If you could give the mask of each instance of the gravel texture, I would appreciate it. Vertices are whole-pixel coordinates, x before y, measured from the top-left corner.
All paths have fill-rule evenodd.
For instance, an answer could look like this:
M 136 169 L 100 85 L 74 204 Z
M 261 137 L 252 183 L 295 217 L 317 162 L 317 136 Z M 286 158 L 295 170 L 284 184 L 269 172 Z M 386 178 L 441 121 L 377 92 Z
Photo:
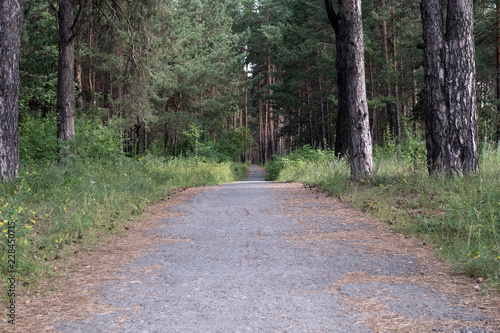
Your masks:
M 142 256 L 116 274 L 116 279 L 104 282 L 99 289 L 99 301 L 121 310 L 94 316 L 78 322 L 60 322 L 56 327 L 63 332 L 282 332 L 376 332 L 366 319 L 372 315 L 352 306 L 352 300 L 376 300 L 386 313 L 395 313 L 409 320 L 425 317 L 436 322 L 458 320 L 467 323 L 450 331 L 438 325 L 432 331 L 475 333 L 493 332 L 477 326 L 477 322 L 487 322 L 488 318 L 477 311 L 459 305 L 461 301 L 459 297 L 410 283 L 404 284 L 382 282 L 341 284 L 338 288 L 333 287 L 347 274 L 356 272 L 378 276 L 406 277 L 422 269 L 418 259 L 403 253 L 380 254 L 370 250 L 368 244 L 353 243 L 345 239 L 326 241 L 306 235 L 324 235 L 341 232 L 355 233 L 359 230 L 370 232 L 370 225 L 343 217 L 333 218 L 322 213 L 332 207 L 307 201 L 297 206 L 286 190 L 288 185 L 263 181 L 263 170 L 252 166 L 247 181 L 211 187 L 192 197 L 187 204 L 173 208 L 185 215 L 163 220 L 160 228 L 151 232 L 173 241 L 161 245 L 156 252 Z

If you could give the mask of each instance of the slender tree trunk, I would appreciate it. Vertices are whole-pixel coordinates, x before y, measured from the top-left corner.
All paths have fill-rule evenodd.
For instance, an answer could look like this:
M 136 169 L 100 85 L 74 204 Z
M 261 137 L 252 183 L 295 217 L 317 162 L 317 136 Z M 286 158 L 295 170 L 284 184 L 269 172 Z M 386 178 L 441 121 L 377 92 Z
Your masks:
M 371 129 L 372 141 L 376 144 L 380 144 L 379 135 L 379 126 L 378 111 L 376 107 L 372 107 L 374 108 L 371 111 L 371 118 L 372 120 L 371 125 Z M 375 87 L 373 73 L 372 60 L 371 62 L 371 58 L 369 62 L 370 78 L 370 98 L 373 100 L 375 97 Z
M 496 47 L 496 71 L 497 69 L 496 78 L 496 88 L 497 110 L 500 115 L 500 0 L 496 0 L 496 17 L 497 21 L 496 42 L 497 42 Z M 496 141 L 499 142 L 500 140 L 500 124 L 498 124 Z
M 261 163 L 265 163 L 265 159 L 264 138 L 264 130 L 263 109 L 262 100 L 261 96 L 259 96 L 258 101 L 258 114 L 259 120 L 258 118 L 259 124 L 259 162 Z M 257 85 L 259 93 L 260 95 L 261 84 L 259 78 Z
M 93 67 L 93 59 L 92 55 L 89 55 L 88 64 L 88 84 L 89 88 L 88 95 L 88 108 L 93 108 L 94 106 L 95 90 L 95 73 Z M 90 50 L 94 47 L 93 42 L 94 35 L 93 32 L 93 19 L 91 16 L 89 24 L 89 39 L 88 41 L 89 45 L 88 46 Z
M 313 148 L 315 147 L 314 136 L 312 108 L 312 100 L 311 102 L 312 89 L 310 83 L 311 82 L 307 79 L 305 83 L 306 89 L 306 103 L 308 119 L 308 125 L 309 143 Z M 306 66 L 306 74 L 307 72 L 307 64 Z
M 323 98 L 323 91 L 321 74 L 318 79 L 319 88 L 320 94 L 320 105 L 321 125 L 321 139 L 322 149 L 325 150 L 327 149 L 327 139 L 325 121 L 325 104 Z
M 59 0 L 58 22 L 59 24 L 59 48 L 58 71 L 57 102 L 57 110 L 58 114 L 57 123 L 57 135 L 59 140 L 63 143 L 73 139 L 75 134 L 74 122 L 75 114 L 74 77 L 74 67 L 75 61 L 74 34 L 72 30 L 74 22 L 74 6 L 71 0 Z M 61 153 L 65 155 L 69 154 L 67 146 Z
M 269 158 L 276 154 L 275 129 L 274 114 L 274 106 L 272 100 L 268 100 L 269 132 Z M 268 89 L 269 97 L 273 96 L 273 91 L 271 87 L 274 83 L 274 78 L 269 71 L 268 76 Z M 271 62 L 269 56 L 269 62 L 271 71 L 275 70 L 274 66 Z
M 402 138 L 400 107 L 399 95 L 398 74 L 398 63 L 396 59 L 397 55 L 397 40 L 396 29 L 395 6 L 395 2 L 396 1 L 392 0 L 391 7 L 392 24 L 393 42 L 392 40 L 393 48 L 393 54 L 392 52 L 393 60 L 393 69 L 396 76 L 395 79 L 394 90 L 395 104 L 395 108 L 394 113 L 395 111 L 396 124 L 395 133 L 400 142 Z
M 75 78 L 77 91 L 76 106 L 76 107 L 80 108 L 84 108 L 83 93 L 83 77 L 82 60 L 82 56 L 80 52 L 77 52 L 76 56 L 75 57 Z M 78 45 L 81 46 L 81 33 L 79 36 L 79 41 Z
M 243 87 L 241 86 L 239 88 L 239 97 L 240 101 L 239 106 L 239 128 L 243 127 L 243 107 L 244 109 L 243 102 Z M 241 85 L 243 82 L 243 79 L 241 79 L 240 82 Z
M 429 172 L 442 171 L 449 175 L 462 175 L 466 172 L 476 172 L 478 168 L 477 121 L 477 110 L 475 92 L 475 54 L 473 30 L 473 0 L 448 0 L 446 35 L 444 35 L 443 14 L 443 8 L 440 0 L 422 0 L 421 4 L 424 36 L 425 98 L 425 117 L 427 153 Z
M 174 139 L 173 156 L 176 157 L 177 157 L 178 138 L 178 130 L 176 130 L 175 133 Z
M 19 147 L 18 119 L 19 111 L 19 95 L 20 87 L 19 66 L 22 28 L 24 11 L 24 1 L 20 0 L 0 1 L 0 180 L 3 181 L 16 178 L 18 173 Z
M 414 110 L 415 110 L 418 103 L 418 91 L 417 76 L 416 69 L 413 69 L 412 72 L 413 85 L 412 104 Z M 416 117 L 413 117 L 413 131 L 416 132 L 417 126 L 416 127 L 417 123 Z M 412 67 L 415 68 L 415 61 L 413 53 L 411 57 L 412 61 Z
M 264 159 L 264 163 L 268 163 L 267 162 L 270 156 L 269 153 L 269 100 L 265 99 L 264 101 L 265 105 L 264 120 L 264 154 L 265 158 Z
M 162 154 L 166 157 L 168 154 L 169 137 L 169 133 L 168 122 L 166 122 L 165 125 L 165 129 L 164 146 L 164 154 Z
M 244 91 L 244 116 L 245 118 L 244 123 L 246 128 L 245 131 L 245 157 L 244 162 L 245 162 L 250 159 L 250 148 L 247 143 L 248 135 L 247 128 L 248 130 L 248 84 L 248 76 L 249 72 L 248 65 L 247 63 L 245 66 L 245 75 L 244 82 L 245 80 Z
M 351 170 L 351 177 L 356 180 L 362 180 L 365 176 L 373 174 L 372 141 L 369 126 L 369 117 L 367 104 L 365 78 L 363 30 L 361 6 L 361 0 L 340 0 L 339 13 L 337 17 L 334 12 L 330 0 L 325 0 L 330 21 L 336 31 L 338 84 L 339 94 L 339 109 L 346 109 L 350 139 L 349 151 Z
M 392 90 L 391 81 L 389 77 L 386 78 L 387 81 L 385 87 L 386 92 L 387 96 L 386 109 L 386 115 L 387 123 L 384 123 L 384 133 L 387 126 L 388 126 L 393 140 L 395 132 L 394 110 L 394 105 L 392 101 L 393 95 Z M 382 31 L 383 49 L 383 56 L 385 60 L 387 71 L 390 67 L 389 44 L 389 40 L 387 27 L 386 12 L 386 4 L 385 0 L 381 0 L 381 5 L 383 12 L 383 18 L 381 26 Z M 389 138 L 385 138 L 386 141 Z

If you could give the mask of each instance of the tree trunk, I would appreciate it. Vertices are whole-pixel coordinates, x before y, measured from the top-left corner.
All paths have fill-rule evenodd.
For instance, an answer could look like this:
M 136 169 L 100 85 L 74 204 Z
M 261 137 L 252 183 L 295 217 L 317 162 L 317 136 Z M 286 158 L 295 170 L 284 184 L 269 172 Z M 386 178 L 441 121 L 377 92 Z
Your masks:
M 262 99 L 259 95 L 258 101 L 258 105 L 259 137 L 259 161 L 261 164 L 265 164 L 265 157 L 264 138 L 265 135 L 264 130 L 263 107 L 262 103 Z M 260 80 L 258 80 L 257 84 L 257 88 L 260 93 L 261 85 Z
M 379 139 L 379 126 L 378 111 L 376 107 L 372 107 L 374 108 L 371 111 L 371 117 L 372 121 L 371 124 L 371 128 L 372 142 L 373 142 L 380 145 L 381 143 Z M 373 68 L 371 58 L 369 62 L 370 78 L 370 96 L 371 100 L 375 100 L 375 87 L 373 73 Z
M 336 32 L 338 85 L 339 93 L 339 110 L 343 109 L 347 114 L 350 142 L 349 151 L 351 170 L 351 177 L 356 180 L 360 180 L 373 173 L 372 146 L 372 141 L 370 133 L 365 81 L 364 54 L 363 31 L 361 7 L 361 0 L 340 0 L 339 13 L 337 17 L 334 12 L 330 0 L 325 0 L 330 20 Z
M 19 149 L 18 117 L 19 113 L 19 95 L 20 87 L 19 66 L 22 28 L 24 11 L 24 1 L 20 0 L 13 0 L 11 1 L 2 1 L 0 5 L 0 181 L 9 180 L 17 177 L 18 171 Z
M 397 40 L 396 29 L 395 6 L 395 1 L 393 0 L 391 4 L 392 25 L 393 41 L 393 54 L 392 52 L 393 60 L 393 69 L 396 76 L 395 79 L 394 91 L 395 103 L 395 111 L 396 129 L 395 133 L 400 143 L 401 142 L 402 136 L 400 108 L 399 94 L 398 75 L 398 63 L 396 59 L 397 53 Z
M 384 123 L 384 133 L 385 135 L 387 126 L 389 126 L 389 130 L 393 140 L 395 136 L 395 132 L 394 109 L 394 104 L 392 101 L 393 97 L 392 90 L 391 81 L 390 77 L 386 77 L 386 83 L 385 88 L 387 96 L 386 109 L 386 115 L 387 123 Z M 381 3 L 382 10 L 384 11 L 383 15 L 384 17 L 381 24 L 383 45 L 383 56 L 385 60 L 387 71 L 390 67 L 389 46 L 389 40 L 387 27 L 386 12 L 386 5 L 385 0 L 382 0 Z M 385 138 L 386 141 L 390 138 Z
M 496 47 L 496 71 L 497 69 L 496 78 L 496 89 L 497 109 L 497 113 L 499 113 L 500 115 L 500 0 L 496 0 L 496 17 L 497 21 L 496 42 L 497 42 Z M 499 142 L 500 140 L 500 123 L 497 128 L 497 134 L 496 141 Z
M 311 99 L 312 93 L 312 89 L 310 83 L 311 82 L 307 79 L 305 82 L 306 89 L 305 96 L 307 112 L 308 122 L 308 127 L 309 143 L 311 147 L 315 148 L 315 140 L 313 126 L 313 122 L 312 97 Z M 306 74 L 307 72 L 307 64 L 306 66 Z
M 73 139 L 75 134 L 74 122 L 75 114 L 74 77 L 74 65 L 75 61 L 74 46 L 74 34 L 72 29 L 74 22 L 74 6 L 71 0 L 59 0 L 58 20 L 59 26 L 59 48 L 58 71 L 57 100 L 57 111 L 58 115 L 57 122 L 57 135 L 59 140 L 63 143 Z M 65 147 L 61 152 L 64 155 L 70 154 Z
M 339 63 L 341 60 L 339 52 L 339 39 L 340 35 L 339 18 L 334 11 L 331 0 L 325 0 L 325 5 L 329 20 L 335 31 L 337 44 L 337 54 L 336 59 L 338 75 L 338 98 L 339 96 L 336 124 L 335 154 L 340 157 L 347 156 L 347 151 L 349 150 L 351 138 L 350 132 L 348 107 L 349 101 L 344 98 L 340 98 L 342 94 L 340 85 L 343 80 L 342 74 L 339 70 Z M 342 7 L 342 0 L 339 0 L 339 3 Z M 343 58 L 347 58 L 344 54 Z
M 323 99 L 322 80 L 323 80 L 319 74 L 318 81 L 320 96 L 320 106 L 321 126 L 321 146 L 323 150 L 327 150 L 327 139 L 325 121 L 325 113 L 324 108 L 325 110 L 324 104 L 325 104 Z
M 427 161 L 429 172 L 431 174 L 435 171 L 444 168 L 443 161 L 444 149 L 447 139 L 445 131 L 447 130 L 448 116 L 446 108 L 445 76 L 444 59 L 444 51 L 443 46 L 444 42 L 443 23 L 443 10 L 441 0 L 422 0 L 421 5 L 423 27 L 424 49 L 424 75 L 425 97 L 424 105 L 425 109 L 425 130 L 427 153 Z
M 76 102 L 76 107 L 80 108 L 84 108 L 83 93 L 83 76 L 82 61 L 82 57 L 81 52 L 78 52 L 75 57 L 75 77 L 77 93 Z M 80 39 L 78 44 L 81 46 L 81 34 L 79 38 Z
M 473 0 L 448 0 L 447 19 L 447 52 L 446 57 L 450 123 L 449 132 L 450 137 L 448 143 L 450 151 L 449 168 L 451 173 L 456 173 L 461 175 L 465 172 L 477 172 L 479 159 L 478 148 L 476 88 L 475 48 L 473 27 L 474 15 Z
M 173 155 L 175 157 L 177 157 L 178 138 L 178 129 L 177 131 L 176 129 L 174 138 Z
M 166 122 L 165 125 L 165 129 L 164 146 L 164 151 L 163 155 L 165 158 L 168 154 L 169 135 L 169 133 L 168 122 Z
M 417 81 L 417 76 L 414 56 L 412 52 L 412 58 L 411 56 L 412 62 L 412 68 L 414 68 L 412 71 L 413 86 L 412 101 L 413 110 L 415 110 L 417 106 L 418 102 L 418 93 L 419 93 Z M 413 121 L 413 131 L 416 132 L 417 128 L 417 120 L 414 114 Z
M 473 30 L 473 0 L 452 0 L 448 1 L 446 37 L 443 32 L 443 8 L 440 0 L 422 0 L 421 5 L 424 37 L 425 99 L 425 121 L 427 153 L 429 172 L 442 171 L 449 175 L 456 174 L 460 176 L 465 172 L 474 172 L 478 170 L 477 124 L 477 110 L 475 92 L 475 54 Z

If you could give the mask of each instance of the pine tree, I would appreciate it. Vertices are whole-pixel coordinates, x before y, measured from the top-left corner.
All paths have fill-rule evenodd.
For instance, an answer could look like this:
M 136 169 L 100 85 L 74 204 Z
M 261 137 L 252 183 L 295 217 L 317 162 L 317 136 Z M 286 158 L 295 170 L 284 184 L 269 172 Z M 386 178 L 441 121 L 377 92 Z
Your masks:
M 24 2 L 21 0 L 13 1 L 0 1 L 0 8 L 0 116 L 0 180 L 8 180 L 16 177 L 18 172 L 19 146 L 18 120 L 19 106 L 19 95 L 20 85 L 19 68 L 21 41 L 21 36 L 24 11 Z
M 365 80 L 364 57 L 363 29 L 361 15 L 361 0 L 340 0 L 338 15 L 334 11 L 330 0 L 325 0 L 326 9 L 331 23 L 336 33 L 337 53 L 337 59 L 339 111 L 345 112 L 345 124 L 348 131 L 346 136 L 339 138 L 349 142 L 349 153 L 351 169 L 351 176 L 356 180 L 360 180 L 364 177 L 373 173 L 372 144 L 369 126 L 369 119 L 366 95 Z
M 425 49 L 425 90 L 426 94 L 425 105 L 426 137 L 428 164 L 430 173 L 442 171 L 449 175 L 457 174 L 461 176 L 465 173 L 478 171 L 478 150 L 476 93 L 475 62 L 475 50 L 473 28 L 474 16 L 472 0 L 467 0 L 463 6 L 454 1 L 449 0 L 447 9 L 446 34 L 444 33 L 443 10 L 441 0 L 422 0 L 422 12 Z

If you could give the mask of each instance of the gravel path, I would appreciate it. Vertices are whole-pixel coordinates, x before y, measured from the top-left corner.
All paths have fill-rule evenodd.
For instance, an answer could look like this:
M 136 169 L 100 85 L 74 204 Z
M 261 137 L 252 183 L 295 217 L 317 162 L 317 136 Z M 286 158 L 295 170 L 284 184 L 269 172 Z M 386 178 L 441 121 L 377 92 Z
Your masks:
M 97 290 L 98 302 L 117 310 L 92 315 L 81 321 L 61 321 L 54 327 L 63 332 L 301 332 L 467 332 L 474 333 L 497 332 L 500 326 L 491 316 L 469 306 L 468 297 L 443 291 L 455 288 L 443 285 L 448 278 L 431 277 L 429 272 L 436 269 L 434 263 L 422 262 L 426 255 L 410 254 L 404 248 L 412 248 L 414 243 L 388 244 L 401 241 L 397 235 L 388 235 L 374 224 L 357 215 L 349 207 L 311 189 L 307 190 L 297 184 L 282 184 L 263 181 L 264 171 L 252 165 L 247 181 L 206 188 L 182 205 L 170 208 L 178 216 L 162 220 L 160 228 L 148 231 L 147 237 L 160 237 L 167 240 L 153 252 L 138 258 L 114 274 L 115 278 L 102 282 Z

